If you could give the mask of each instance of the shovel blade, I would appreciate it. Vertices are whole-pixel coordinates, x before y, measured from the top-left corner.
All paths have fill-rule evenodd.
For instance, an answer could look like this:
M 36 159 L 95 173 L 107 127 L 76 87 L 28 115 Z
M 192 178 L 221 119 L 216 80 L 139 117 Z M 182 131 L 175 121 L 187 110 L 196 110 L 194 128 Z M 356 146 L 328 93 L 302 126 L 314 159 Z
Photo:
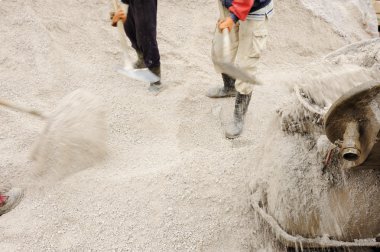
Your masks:
M 235 64 L 227 62 L 218 62 L 217 64 L 221 72 L 228 75 L 233 78 L 239 80 L 257 85 L 261 85 L 261 84 L 255 76 L 248 73 L 235 65 Z
M 157 82 L 161 79 L 147 68 L 139 69 L 129 69 L 124 67 L 120 67 L 116 69 L 118 73 L 124 74 L 130 78 L 144 82 L 151 83 Z

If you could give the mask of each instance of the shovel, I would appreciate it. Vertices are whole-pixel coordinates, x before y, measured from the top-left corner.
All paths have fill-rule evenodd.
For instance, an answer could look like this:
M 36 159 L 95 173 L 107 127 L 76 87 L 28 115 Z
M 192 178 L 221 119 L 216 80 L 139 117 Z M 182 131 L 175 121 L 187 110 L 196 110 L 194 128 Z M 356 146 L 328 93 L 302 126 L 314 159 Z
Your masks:
M 235 79 L 241 80 L 241 81 L 258 85 L 260 85 L 260 84 L 256 77 L 250 74 L 246 71 L 240 68 L 232 62 L 231 63 L 230 51 L 231 45 L 228 28 L 227 30 L 227 28 L 222 31 L 223 35 L 223 42 L 222 40 L 223 46 L 223 60 L 214 62 L 223 74 L 224 73 Z M 219 2 L 218 0 L 218 4 L 220 12 L 221 17 L 225 18 L 223 7 Z
M 13 110 L 16 111 L 24 113 L 30 114 L 44 120 L 45 119 L 48 117 L 41 112 L 37 110 L 28 107 L 20 106 L 22 105 L 12 103 L 6 100 L 0 99 L 0 106 L 3 106 Z
M 119 32 L 120 37 L 121 45 L 124 55 L 124 66 L 122 67 L 118 67 L 117 66 L 116 71 L 129 77 L 133 79 L 134 79 L 145 82 L 152 83 L 159 81 L 160 79 L 158 76 L 153 73 L 147 68 L 139 69 L 135 69 L 129 57 L 128 52 L 128 47 L 125 33 L 124 29 L 124 25 L 120 19 L 117 23 L 117 27 Z M 117 0 L 113 0 L 113 4 L 115 9 L 115 13 L 119 8 L 119 4 L 117 2 Z
M 31 157 L 36 161 L 37 167 L 37 173 L 41 175 L 49 170 L 53 171 L 53 174 L 60 175 L 66 175 L 89 167 L 102 160 L 106 154 L 107 123 L 106 116 L 106 109 L 100 97 L 92 94 L 82 89 L 78 89 L 64 97 L 57 105 L 55 109 L 48 114 L 43 113 L 28 106 L 22 106 L 0 98 L 0 107 L 5 107 L 20 112 L 30 114 L 43 120 L 46 122 L 45 126 L 37 141 L 34 146 Z

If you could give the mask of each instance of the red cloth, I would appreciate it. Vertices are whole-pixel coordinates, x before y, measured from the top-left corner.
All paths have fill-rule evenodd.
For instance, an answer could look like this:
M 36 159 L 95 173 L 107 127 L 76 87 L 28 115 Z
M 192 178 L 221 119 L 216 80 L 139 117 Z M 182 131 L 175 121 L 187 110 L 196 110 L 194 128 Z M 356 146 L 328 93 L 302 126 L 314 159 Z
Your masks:
M 232 5 L 229 9 L 232 13 L 234 13 L 239 19 L 240 20 L 245 21 L 253 5 L 255 0 L 233 0 Z
M 0 193 L 0 206 L 4 204 L 7 200 L 7 196 L 1 195 Z

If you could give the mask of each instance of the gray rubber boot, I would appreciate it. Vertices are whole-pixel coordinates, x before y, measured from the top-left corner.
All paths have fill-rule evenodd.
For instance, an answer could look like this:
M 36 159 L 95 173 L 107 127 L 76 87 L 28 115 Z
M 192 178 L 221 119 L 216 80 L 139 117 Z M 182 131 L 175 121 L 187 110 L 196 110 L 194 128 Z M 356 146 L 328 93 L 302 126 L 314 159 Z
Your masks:
M 233 118 L 233 121 L 226 127 L 225 134 L 226 138 L 232 139 L 236 138 L 240 136 L 243 130 L 244 124 L 245 115 L 248 109 L 249 104 L 251 99 L 252 93 L 245 95 L 238 93 L 237 93 Z
M 234 79 L 229 76 L 225 74 L 222 74 L 222 78 L 224 83 L 224 86 L 222 87 L 216 87 L 209 89 L 206 95 L 207 97 L 212 98 L 218 98 L 231 97 L 235 97 L 237 93 L 237 92 L 235 88 L 235 79 Z
M 1 195 L 7 197 L 7 199 L 4 205 L 0 206 L 0 216 L 8 212 L 17 206 L 20 202 L 23 197 L 23 190 L 18 188 L 12 188 L 12 189 Z
M 152 92 L 158 92 L 160 91 L 162 87 L 161 82 L 161 80 L 158 81 L 153 83 L 150 83 L 150 86 L 148 90 Z M 150 71 L 156 75 L 161 79 L 161 70 L 159 65 L 158 67 L 154 67 L 149 69 Z
M 144 62 L 143 53 L 140 51 L 136 51 L 137 56 L 138 58 L 136 62 L 135 62 L 133 66 L 134 66 L 135 69 L 139 69 L 146 68 L 146 66 Z

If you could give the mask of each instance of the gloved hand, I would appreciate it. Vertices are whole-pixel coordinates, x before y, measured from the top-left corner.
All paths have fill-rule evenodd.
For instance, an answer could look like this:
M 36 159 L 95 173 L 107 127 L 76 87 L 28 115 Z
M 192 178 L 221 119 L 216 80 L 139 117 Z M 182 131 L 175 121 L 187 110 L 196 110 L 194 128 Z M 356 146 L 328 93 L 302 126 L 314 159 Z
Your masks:
M 225 18 L 227 19 L 222 20 L 221 19 L 218 23 L 219 30 L 222 31 L 227 28 L 228 28 L 229 33 L 230 32 L 235 24 L 232 18 L 230 17 Z
M 116 26 L 118 21 L 120 20 L 124 23 L 126 22 L 127 16 L 124 10 L 123 9 L 119 9 L 117 12 L 113 13 L 111 13 L 112 26 Z

